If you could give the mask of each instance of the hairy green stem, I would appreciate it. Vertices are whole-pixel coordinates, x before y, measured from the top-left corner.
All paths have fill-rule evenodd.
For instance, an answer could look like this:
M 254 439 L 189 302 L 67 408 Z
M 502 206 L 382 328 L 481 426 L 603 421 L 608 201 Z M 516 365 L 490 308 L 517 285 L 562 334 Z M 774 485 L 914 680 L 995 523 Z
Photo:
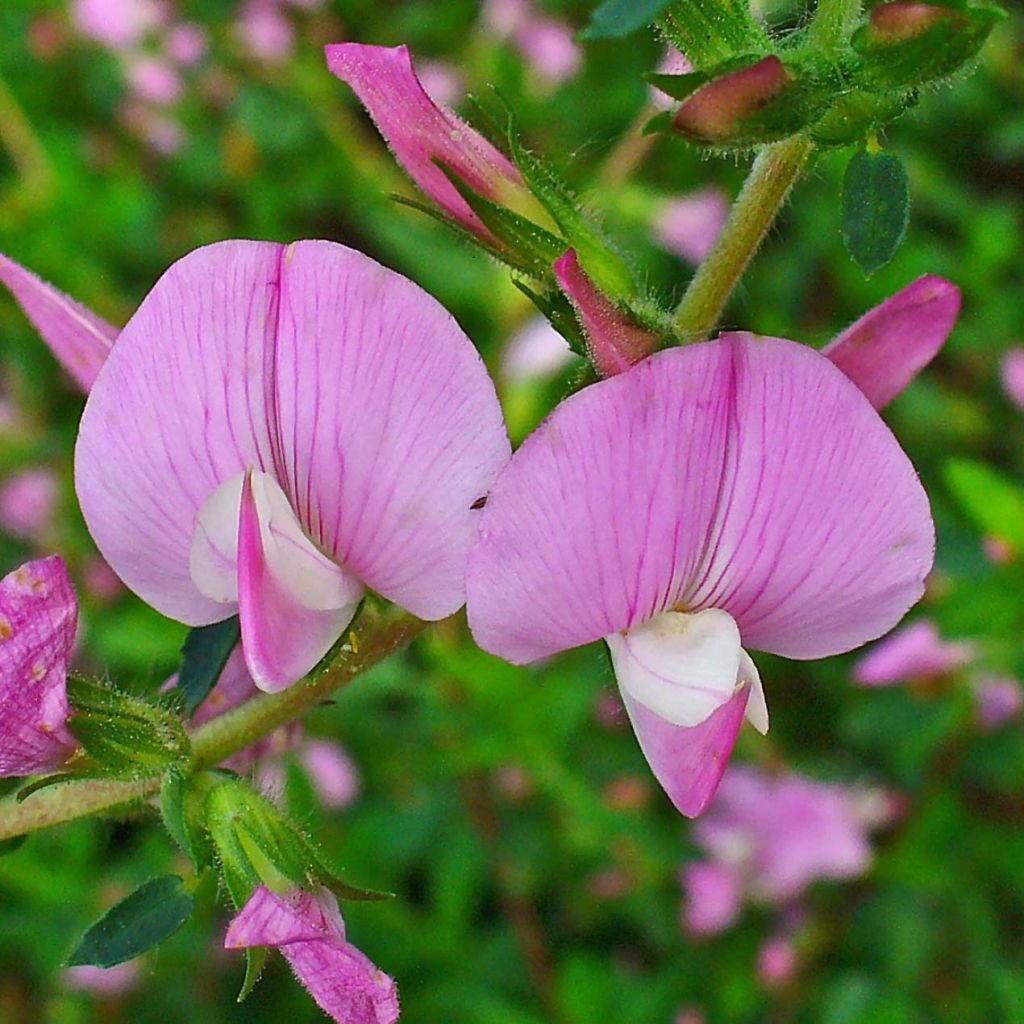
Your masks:
M 715 327 L 743 273 L 757 251 L 813 149 L 813 142 L 798 135 L 779 143 L 764 147 L 756 158 L 746 182 L 714 246 L 694 277 L 675 313 L 674 322 L 676 333 L 682 343 L 704 339 Z
M 405 613 L 385 613 L 369 619 L 320 671 L 281 693 L 260 696 L 208 722 L 191 733 L 193 761 L 196 770 L 211 767 L 329 698 L 333 693 L 392 654 L 404 649 L 425 627 L 425 622 Z M 147 798 L 158 792 L 164 777 L 157 775 L 137 780 L 86 779 L 53 785 L 27 797 L 21 804 L 12 795 L 0 801 L 0 842 Z

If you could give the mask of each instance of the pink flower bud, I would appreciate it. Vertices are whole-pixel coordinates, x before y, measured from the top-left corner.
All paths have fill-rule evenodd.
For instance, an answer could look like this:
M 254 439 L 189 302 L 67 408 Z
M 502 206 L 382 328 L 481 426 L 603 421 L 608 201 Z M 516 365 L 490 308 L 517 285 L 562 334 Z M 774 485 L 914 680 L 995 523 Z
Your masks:
M 889 686 L 908 681 L 932 679 L 954 671 L 970 663 L 975 655 L 974 645 L 964 641 L 951 642 L 943 641 L 934 622 L 924 619 L 919 620 L 896 631 L 877 643 L 855 665 L 853 673 L 855 682 L 863 686 Z
M 873 7 L 870 17 L 871 37 L 873 41 L 883 43 L 896 43 L 917 37 L 944 20 L 956 17 L 956 12 L 948 8 L 926 3 L 908 2 L 902 0 Z
M 726 141 L 736 135 L 743 121 L 753 116 L 775 99 L 792 81 L 792 75 L 777 56 L 769 56 L 750 66 L 727 74 L 704 85 L 681 104 L 673 119 L 675 127 L 689 136 L 710 142 Z
M 23 470 L 12 475 L 0 483 L 0 528 L 12 536 L 31 540 L 47 533 L 52 523 L 59 495 L 59 487 L 56 475 L 49 467 L 39 466 Z
M 651 353 L 656 347 L 657 339 L 650 331 L 638 325 L 625 313 L 618 308 L 607 295 L 600 291 L 583 269 L 574 250 L 570 249 L 554 264 L 554 273 L 560 287 L 573 304 L 586 334 L 592 360 L 603 376 L 612 376 L 627 369 Z
M 974 688 L 978 718 L 983 728 L 987 730 L 994 729 L 1018 715 L 1024 705 L 1024 693 L 1019 682 L 1015 679 L 1003 676 L 986 676 L 975 681 Z
M 798 964 L 797 955 L 792 943 L 788 938 L 777 936 L 767 940 L 760 948 L 757 958 L 757 972 L 759 980 L 766 988 L 776 988 L 785 985 L 794 977 Z

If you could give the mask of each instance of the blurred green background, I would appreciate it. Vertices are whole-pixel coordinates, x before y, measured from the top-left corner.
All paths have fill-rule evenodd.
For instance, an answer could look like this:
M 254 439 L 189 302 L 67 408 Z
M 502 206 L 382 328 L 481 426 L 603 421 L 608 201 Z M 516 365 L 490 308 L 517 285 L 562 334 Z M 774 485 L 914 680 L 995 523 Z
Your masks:
M 1024 1021 L 1024 736 L 1019 719 L 990 730 L 979 728 L 972 686 L 978 674 L 1024 674 L 1024 564 L 1013 555 L 1024 497 L 1024 415 L 999 386 L 1003 352 L 1024 341 L 1024 21 L 1016 11 L 994 34 L 975 73 L 925 96 L 885 141 L 907 164 L 914 196 L 910 234 L 894 261 L 868 282 L 845 254 L 839 234 L 839 187 L 849 151 L 824 155 L 799 188 L 728 311 L 728 325 L 820 343 L 922 272 L 947 276 L 964 290 L 964 314 L 940 358 L 885 414 L 921 472 L 939 524 L 938 564 L 922 609 L 946 636 L 976 643 L 973 665 L 925 684 L 864 691 L 850 683 L 854 655 L 806 665 L 758 656 L 773 718 L 768 739 L 743 732 L 736 760 L 896 793 L 902 813 L 874 836 L 875 860 L 860 879 L 813 884 L 797 911 L 753 905 L 722 934 L 698 939 L 681 927 L 680 869 L 698 856 L 691 829 L 658 790 L 622 718 L 609 713 L 614 680 L 596 645 L 532 669 L 514 669 L 474 649 L 462 624 L 448 624 L 355 684 L 308 720 L 309 732 L 340 740 L 359 768 L 361 795 L 343 810 L 325 810 L 299 767 L 289 766 L 287 799 L 357 883 L 398 893 L 390 903 L 346 905 L 350 937 L 397 980 L 409 1024 L 673 1024 L 689 1008 L 714 1024 L 803 1021 L 830 1024 Z M 196 246 L 224 238 L 331 238 L 359 248 L 417 281 L 451 309 L 496 372 L 504 344 L 532 315 L 502 270 L 387 194 L 413 194 L 347 88 L 324 69 L 322 44 L 345 39 L 409 46 L 455 80 L 456 95 L 496 87 L 515 109 L 529 143 L 559 164 L 636 258 L 655 293 L 678 297 L 693 269 L 651 242 L 651 217 L 665 197 L 713 184 L 736 194 L 744 162 L 706 158 L 676 140 L 659 140 L 642 154 L 621 143 L 649 102 L 641 74 L 657 65 L 662 48 L 650 34 L 584 46 L 579 70 L 559 83 L 548 78 L 468 0 L 335 0 L 275 7 L 292 38 L 268 57 L 235 0 L 178 0 L 168 16 L 201 27 L 207 43 L 171 102 L 140 99 L 130 60 L 160 52 L 164 28 L 144 34 L 129 55 L 86 35 L 60 0 L 4 0 L 0 5 L 0 249 L 119 324 L 169 263 Z M 278 958 L 247 1003 L 235 1005 L 243 964 L 219 949 L 225 917 L 209 880 L 200 887 L 200 910 L 176 937 L 143 959 L 135 985 L 108 997 L 70 989 L 59 963 L 102 909 L 150 875 L 185 869 L 155 820 L 89 821 L 39 834 L 0 861 L 0 1023 L 5 1024 L 210 1024 L 323 1019 Z M 74 502 L 70 454 L 83 401 L 7 296 L 0 297 L 0 480 L 43 465 L 57 474 L 56 512 L 27 536 L 0 535 L 0 570 L 55 549 L 70 561 L 83 601 L 81 666 L 139 690 L 152 690 L 174 670 L 184 632 L 123 592 L 86 583 L 95 554 Z M 568 391 L 572 367 L 544 380 L 503 382 L 502 397 L 517 441 Z M 798 966 L 782 983 L 770 984 L 755 969 L 759 950 L 786 914 Z M 966 499 L 949 488 L 946 462 L 965 456 L 990 468 Z M 549 0 L 534 9 L 579 29 L 590 13 L 588 0 Z M 984 555 L 985 534 L 1010 542 L 997 562 Z M 795 13 L 779 4 L 767 12 L 782 24 Z

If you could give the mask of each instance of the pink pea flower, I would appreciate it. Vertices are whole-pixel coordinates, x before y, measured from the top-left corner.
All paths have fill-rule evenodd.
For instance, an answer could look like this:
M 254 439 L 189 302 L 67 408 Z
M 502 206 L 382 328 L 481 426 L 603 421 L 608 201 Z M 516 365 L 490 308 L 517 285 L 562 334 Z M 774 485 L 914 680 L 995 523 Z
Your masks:
M 71 12 L 74 25 L 80 33 L 114 50 L 124 50 L 140 42 L 144 36 L 164 23 L 167 13 L 164 5 L 154 0 L 73 0 Z
M 328 69 L 351 87 L 366 108 L 396 158 L 418 187 L 464 229 L 491 242 L 493 237 L 435 162 L 439 160 L 476 192 L 494 202 L 510 204 L 529 197 L 518 171 L 495 147 L 451 112 L 433 101 L 418 81 L 407 46 L 391 48 L 353 43 L 344 43 L 326 46 Z
M 164 48 L 168 57 L 177 64 L 187 67 L 197 64 L 201 59 L 206 51 L 208 43 L 207 34 L 200 26 L 190 22 L 179 22 L 169 29 L 164 41 Z
M 24 539 L 34 539 L 46 534 L 52 524 L 59 496 L 59 484 L 55 472 L 47 466 L 37 466 L 16 472 L 0 482 L 0 527 L 10 535 Z
M 582 63 L 582 51 L 575 41 L 572 27 L 561 21 L 536 15 L 531 13 L 531 17 L 521 25 L 516 34 L 517 45 L 525 60 L 541 79 L 553 85 L 557 85 L 576 75 Z
M 565 338 L 542 316 L 535 316 L 530 319 L 511 337 L 502 350 L 500 367 L 502 376 L 509 384 L 552 377 L 573 362 L 574 356 Z
M 654 235 L 660 245 L 686 262 L 696 265 L 702 261 L 710 251 L 729 213 L 729 201 L 722 189 L 710 187 L 668 200 L 655 218 Z
M 1001 378 L 1004 391 L 1011 401 L 1019 408 L 1024 409 L 1024 347 L 1016 346 L 1006 351 L 1001 362 Z
M 565 401 L 519 449 L 492 489 L 469 561 L 467 580 L 469 624 L 479 646 L 514 663 L 528 663 L 604 638 L 637 739 L 656 777 L 681 813 L 698 815 L 713 796 L 745 714 L 762 733 L 769 723 L 760 679 L 747 647 L 799 659 L 819 658 L 854 648 L 890 629 L 921 596 L 934 553 L 934 534 L 927 497 L 897 441 L 855 385 L 819 353 L 786 340 L 731 333 L 711 342 L 656 353 L 626 372 L 587 388 Z
M 686 866 L 682 873 L 682 881 L 687 893 L 683 920 L 687 931 L 694 935 L 707 935 L 719 933 L 732 925 L 738 917 L 742 906 L 743 892 L 743 881 L 739 871 L 730 865 L 711 861 L 697 861 Z
M 973 687 L 979 722 L 985 730 L 993 730 L 1018 715 L 1024 705 L 1024 693 L 1019 682 L 1011 677 L 999 676 L 986 676 L 976 680 Z
M 381 971 L 359 950 L 347 941 L 345 927 L 335 897 L 324 888 L 316 895 L 295 889 L 284 895 L 278 895 L 261 886 L 232 921 L 225 936 L 224 948 L 233 949 L 261 946 L 279 948 L 298 979 L 325 1013 L 339 1024 L 393 1024 L 399 1017 L 398 995 L 394 980 Z
M 421 618 L 436 620 L 455 612 L 465 600 L 464 567 L 479 513 L 474 507 L 508 457 L 509 446 L 494 388 L 473 345 L 442 307 L 413 283 L 344 245 L 312 241 L 284 245 L 241 241 L 214 244 L 182 258 L 165 273 L 120 335 L 89 395 L 76 448 L 76 485 L 84 517 L 102 554 L 126 585 L 162 613 L 195 627 L 240 614 L 245 661 L 257 686 L 271 692 L 288 686 L 312 669 L 348 625 L 367 586 Z
M 863 686 L 884 687 L 914 680 L 930 680 L 957 670 L 969 664 L 975 657 L 974 645 L 965 641 L 946 642 L 942 640 L 935 623 L 927 619 L 921 619 L 902 628 L 875 645 L 854 665 L 853 674 L 854 681 Z
M 180 98 L 182 90 L 182 81 L 178 69 L 170 62 L 161 58 L 148 55 L 139 55 L 132 58 L 127 64 L 127 81 L 133 93 L 142 101 L 160 106 L 168 106 L 173 104 Z
M 0 254 L 0 280 L 9 290 L 63 367 L 85 392 L 90 388 L 119 331 L 83 306 L 45 282 L 30 271 Z
M 244 46 L 254 59 L 272 64 L 281 63 L 292 54 L 294 47 L 294 33 L 291 23 L 276 0 L 246 0 L 237 23 L 237 32 Z
M 61 973 L 62 982 L 66 988 L 89 993 L 100 998 L 112 998 L 125 994 L 138 984 L 140 971 L 138 960 L 130 960 L 109 968 L 86 965 L 77 966 L 64 969 Z
M 66 688 L 66 677 L 77 630 L 78 605 L 63 559 L 54 555 L 24 564 L 0 580 L 0 776 L 22 776 L 60 769 L 77 744 L 66 725 L 69 709 Z
M 961 291 L 944 278 L 925 274 L 867 313 L 833 340 L 822 352 L 854 380 L 876 408 L 881 408 L 894 399 L 937 354 L 955 325 L 961 306 Z

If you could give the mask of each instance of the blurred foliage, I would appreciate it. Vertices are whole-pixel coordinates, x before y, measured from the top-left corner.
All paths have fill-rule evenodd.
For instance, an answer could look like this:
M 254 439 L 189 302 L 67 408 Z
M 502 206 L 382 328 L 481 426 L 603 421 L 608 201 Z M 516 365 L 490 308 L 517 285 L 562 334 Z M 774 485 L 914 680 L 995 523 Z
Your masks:
M 713 1024 L 758 1022 L 1010 1024 L 1024 1019 L 1024 741 L 1019 722 L 985 734 L 976 726 L 967 675 L 933 686 L 864 691 L 850 685 L 850 656 L 807 665 L 758 656 L 774 721 L 768 739 L 743 735 L 737 756 L 834 780 L 878 783 L 903 795 L 905 815 L 881 837 L 872 872 L 858 882 L 819 885 L 808 896 L 796 979 L 772 992 L 759 983 L 753 964 L 772 917 L 756 909 L 725 935 L 698 943 L 680 931 L 678 868 L 694 855 L 689 828 L 657 790 L 627 726 L 601 724 L 594 708 L 613 691 L 610 669 L 597 647 L 570 653 L 538 668 L 515 669 L 475 650 L 462 625 L 446 626 L 361 680 L 308 720 L 310 732 L 340 738 L 362 769 L 364 795 L 347 811 L 325 812 L 299 770 L 289 771 L 288 800 L 355 882 L 399 894 L 386 904 L 346 904 L 350 937 L 398 981 L 409 1024 L 671 1023 L 682 1006 L 701 1007 Z M 451 309 L 494 369 L 507 338 L 531 313 L 503 272 L 427 218 L 392 202 L 387 193 L 412 194 L 346 88 L 325 71 L 320 48 L 328 41 L 407 42 L 420 59 L 449 61 L 472 93 L 496 87 L 512 105 L 530 145 L 557 163 L 630 251 L 657 293 L 680 296 L 691 271 L 650 241 L 649 214 L 661 197 L 716 183 L 735 194 L 745 169 L 735 159 L 704 159 L 680 141 L 619 142 L 650 114 L 642 73 L 656 67 L 661 47 L 650 34 L 586 44 L 582 70 L 559 87 L 545 86 L 509 44 L 486 35 L 472 0 L 340 0 L 292 13 L 296 52 L 276 65 L 250 59 L 239 44 L 233 0 L 181 0 L 176 8 L 210 32 L 211 44 L 176 108 L 185 142 L 169 156 L 155 152 L 124 124 L 124 75 L 114 55 L 75 35 L 60 0 L 4 0 L 0 12 L 0 248 L 109 318 L 121 323 L 167 265 L 193 247 L 227 237 L 328 237 L 362 249 L 419 282 Z M 985 493 L 960 501 L 944 465 L 954 456 L 986 467 L 1011 488 L 1024 487 L 1024 419 L 998 387 L 1000 354 L 1024 338 L 1024 20 L 1017 14 L 998 28 L 975 74 L 923 99 L 886 137 L 909 171 L 914 210 L 906 242 L 891 263 L 867 281 L 841 245 L 839 196 L 849 150 L 825 154 L 802 184 L 729 309 L 726 324 L 822 344 L 866 309 L 925 271 L 949 277 L 964 289 L 964 315 L 941 357 L 885 414 L 925 479 L 939 527 L 938 564 L 923 608 L 947 635 L 977 642 L 980 669 L 1024 675 L 1024 563 L 991 564 L 982 553 Z M 144 963 L 139 987 L 107 1000 L 66 990 L 58 966 L 97 915 L 152 875 L 189 872 L 154 818 L 120 823 L 87 821 L 36 835 L 0 861 L 0 1020 L 5 1024 L 210 1024 L 322 1019 L 278 958 L 247 1003 L 236 1007 L 242 960 L 220 949 L 224 918 L 209 878 L 196 890 L 197 915 Z M 82 401 L 12 303 L 0 298 L 0 386 L 22 423 L 0 441 L 0 476 L 40 462 L 55 468 L 61 484 L 60 511 L 43 546 L 64 552 L 81 582 L 93 551 L 74 501 L 70 459 Z M 126 595 L 100 601 L 84 589 L 82 667 L 147 691 L 173 672 L 185 631 Z M 520 439 L 567 389 L 572 370 L 551 384 L 504 389 L 512 432 Z M 543 8 L 583 28 L 593 6 L 584 0 L 549 0 Z M 0 536 L 0 566 L 13 567 L 32 553 L 24 542 Z M 775 24 L 792 23 L 797 12 L 779 3 L 766 12 Z

